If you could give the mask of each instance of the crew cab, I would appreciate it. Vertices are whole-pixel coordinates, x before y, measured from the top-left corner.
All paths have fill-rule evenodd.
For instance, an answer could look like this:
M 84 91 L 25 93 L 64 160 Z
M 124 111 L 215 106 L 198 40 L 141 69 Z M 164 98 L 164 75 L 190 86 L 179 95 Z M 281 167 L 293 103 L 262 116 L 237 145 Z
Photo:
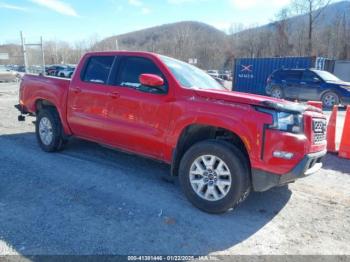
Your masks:
M 45 76 L 25 75 L 20 85 L 19 104 L 15 106 L 20 110 L 19 120 L 25 120 L 25 113 L 36 117 L 36 135 L 39 146 L 46 152 L 54 152 L 62 149 L 70 137 L 78 137 L 162 161 L 171 165 L 171 176 L 178 176 L 183 191 L 191 203 L 202 210 L 212 213 L 221 213 L 233 208 L 247 197 L 250 191 L 265 191 L 273 187 L 287 184 L 297 179 L 317 172 L 322 167 L 322 159 L 326 152 L 326 142 L 325 137 L 326 119 L 324 114 L 317 108 L 268 97 L 228 91 L 219 84 L 209 75 L 196 67 L 169 57 L 147 52 L 136 52 L 116 51 L 114 52 L 92 52 L 83 56 L 75 71 L 71 80 Z

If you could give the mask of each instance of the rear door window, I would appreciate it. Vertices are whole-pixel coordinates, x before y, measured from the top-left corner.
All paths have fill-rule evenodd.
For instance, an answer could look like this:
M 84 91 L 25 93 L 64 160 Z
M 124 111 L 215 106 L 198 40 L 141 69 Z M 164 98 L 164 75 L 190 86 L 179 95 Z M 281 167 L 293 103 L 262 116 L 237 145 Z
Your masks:
M 114 56 L 92 56 L 88 60 L 86 68 L 85 68 L 82 80 L 86 82 L 89 82 L 101 84 L 107 84 L 108 79 L 112 65 L 114 60 Z
M 275 71 L 277 72 L 273 73 L 272 77 L 276 77 L 283 80 L 284 79 L 286 79 L 286 72 L 284 71 Z
M 286 76 L 286 80 L 295 81 L 299 81 L 301 79 L 302 73 L 301 71 L 297 71 L 289 70 L 291 71 L 287 71 L 285 78 Z

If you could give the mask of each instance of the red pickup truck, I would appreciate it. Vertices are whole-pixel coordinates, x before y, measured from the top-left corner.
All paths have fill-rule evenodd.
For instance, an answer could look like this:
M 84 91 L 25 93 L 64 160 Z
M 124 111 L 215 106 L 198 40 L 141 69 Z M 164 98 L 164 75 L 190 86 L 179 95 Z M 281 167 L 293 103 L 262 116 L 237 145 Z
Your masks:
M 264 191 L 276 186 L 284 185 L 297 179 L 314 173 L 322 167 L 322 157 L 326 154 L 326 117 L 316 108 L 269 97 L 227 91 L 202 70 L 181 61 L 153 53 L 120 51 L 122 52 L 96 52 L 86 54 L 81 60 L 71 80 L 43 76 L 25 75 L 21 83 L 18 109 L 22 112 L 18 120 L 25 120 L 24 114 L 36 116 L 36 134 L 39 145 L 44 151 L 53 152 L 62 149 L 68 138 L 74 136 L 159 160 L 171 164 L 171 176 L 179 176 L 180 183 L 187 197 L 197 207 L 209 213 L 220 213 L 232 208 L 245 199 L 251 191 Z

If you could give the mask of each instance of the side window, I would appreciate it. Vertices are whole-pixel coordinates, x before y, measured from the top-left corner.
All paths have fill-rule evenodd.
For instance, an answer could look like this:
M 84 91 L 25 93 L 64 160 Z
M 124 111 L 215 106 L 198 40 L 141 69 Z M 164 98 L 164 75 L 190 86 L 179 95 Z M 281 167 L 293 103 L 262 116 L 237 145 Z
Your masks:
M 310 71 L 305 71 L 303 74 L 302 81 L 307 82 L 314 82 L 314 79 L 317 78 L 316 74 Z
M 166 80 L 164 76 L 156 65 L 150 59 L 141 57 L 124 57 L 121 62 L 119 72 L 113 84 L 120 86 L 136 88 L 140 89 L 144 88 L 144 91 L 155 93 L 159 93 L 159 89 L 153 88 L 143 87 L 139 81 L 140 74 L 154 74 L 159 76 L 163 78 L 166 83 Z
M 114 60 L 114 56 L 92 56 L 94 57 L 90 57 L 87 63 L 82 80 L 86 82 L 98 83 L 102 84 L 106 84 L 108 79 L 109 73 L 111 69 Z
M 298 81 L 300 80 L 301 76 L 302 73 L 299 71 L 291 71 L 293 70 L 289 71 L 288 72 L 286 76 L 287 80 Z
M 274 75 L 278 78 L 282 80 L 285 80 L 286 78 L 286 72 L 281 70 L 282 71 L 277 71 Z

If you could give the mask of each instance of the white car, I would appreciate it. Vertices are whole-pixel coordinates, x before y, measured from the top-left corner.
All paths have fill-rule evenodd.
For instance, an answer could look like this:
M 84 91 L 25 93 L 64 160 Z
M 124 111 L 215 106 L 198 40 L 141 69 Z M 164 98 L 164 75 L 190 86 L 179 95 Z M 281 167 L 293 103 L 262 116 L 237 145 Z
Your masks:
M 21 78 L 21 74 L 18 72 L 16 72 L 7 68 L 4 66 L 0 66 L 0 82 L 4 82 L 19 81 Z
M 219 78 L 219 74 L 218 70 L 208 70 L 207 73 L 211 76 L 215 78 Z

